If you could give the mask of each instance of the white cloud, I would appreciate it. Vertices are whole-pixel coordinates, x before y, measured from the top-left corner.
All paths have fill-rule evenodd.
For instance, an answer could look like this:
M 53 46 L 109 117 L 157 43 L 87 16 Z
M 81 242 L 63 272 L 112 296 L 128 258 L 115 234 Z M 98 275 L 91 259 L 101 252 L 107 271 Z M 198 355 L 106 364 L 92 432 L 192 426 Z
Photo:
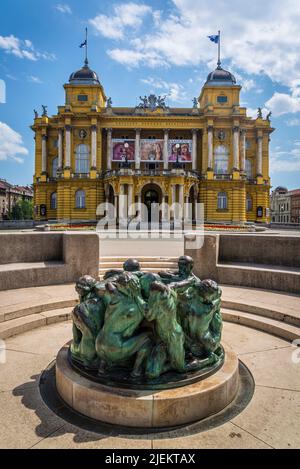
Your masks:
M 187 96 L 183 85 L 178 83 L 172 82 L 167 82 L 159 78 L 150 77 L 145 79 L 141 79 L 141 82 L 149 86 L 150 92 L 154 92 L 155 90 L 159 90 L 160 94 L 166 96 L 172 103 L 178 102 L 187 101 Z
M 296 126 L 300 126 L 300 119 L 298 118 L 292 118 L 290 119 L 289 119 L 285 122 L 287 126 L 291 127 Z
M 115 39 L 121 39 L 126 36 L 129 28 L 138 29 L 142 24 L 143 19 L 147 14 L 151 13 L 152 9 L 148 5 L 134 3 L 130 2 L 122 5 L 116 5 L 113 7 L 114 15 L 110 17 L 101 13 L 94 18 L 89 20 L 90 24 L 93 25 L 97 32 L 108 38 Z M 157 19 L 157 12 L 156 17 Z
M 138 51 L 127 49 L 113 49 L 107 51 L 108 55 L 113 59 L 129 68 L 133 67 L 137 67 L 141 65 L 141 64 L 145 64 L 150 67 L 154 68 L 164 64 L 160 60 L 160 58 L 150 52 L 146 54 L 144 54 Z
M 69 5 L 65 4 L 57 4 L 55 7 L 55 9 L 62 13 L 72 14 L 72 11 Z
M 0 103 L 5 103 L 6 101 L 6 85 L 4 80 L 0 79 Z
M 296 0 L 285 0 L 283 9 L 282 0 L 265 0 L 263 4 L 258 0 L 252 0 L 251 4 L 237 0 L 231 0 L 229 9 L 228 3 L 221 0 L 173 0 L 174 8 L 166 10 L 163 14 L 156 14 L 156 18 L 150 26 L 147 21 L 147 28 L 138 33 L 133 41 L 128 41 L 128 35 L 124 34 L 124 28 L 118 29 L 118 24 L 122 24 L 119 17 L 116 13 L 112 16 L 99 15 L 98 20 L 91 20 L 99 32 L 107 37 L 122 39 L 126 40 L 126 55 L 132 58 L 134 66 L 139 56 L 138 64 L 147 64 L 146 58 L 151 53 L 152 63 L 182 66 L 199 65 L 206 65 L 211 68 L 216 62 L 217 46 L 207 40 L 207 35 L 217 32 L 220 17 L 223 25 L 221 50 L 222 56 L 230 62 L 229 68 L 241 70 L 244 74 L 257 75 L 264 74 L 272 79 L 290 87 L 293 81 L 300 76 L 300 61 L 299 57 L 300 39 L 299 31 L 300 11 L 300 2 Z M 114 60 L 123 62 L 120 46 L 115 54 L 111 49 L 109 54 Z M 144 16 L 140 15 L 138 23 L 139 27 Z M 251 80 L 246 86 L 254 88 Z M 117 6 L 120 10 L 129 4 Z
M 21 135 L 8 126 L 7 124 L 0 121 L 0 160 L 13 160 L 19 163 L 23 163 L 23 158 L 17 155 L 28 155 L 28 150 L 24 147 L 23 142 Z
M 292 91 L 291 95 L 284 93 L 275 92 L 273 95 L 265 104 L 266 107 L 271 110 L 274 116 L 278 116 L 289 113 L 296 113 L 300 111 L 300 98 L 297 94 L 297 91 Z
M 7 36 L 5 37 L 0 35 L 0 49 L 3 49 L 6 53 L 11 54 L 19 58 L 24 58 L 32 61 L 36 61 L 41 58 L 48 60 L 55 60 L 55 55 L 51 53 L 45 52 L 40 52 L 35 50 L 33 45 L 31 41 L 27 39 L 23 40 L 18 38 L 13 35 Z
M 274 150 L 270 152 L 270 169 L 271 173 L 280 172 L 291 172 L 300 171 L 300 149 L 299 144 L 300 142 L 296 140 L 293 144 L 293 148 L 289 151 L 283 150 L 277 146 Z
M 31 75 L 27 77 L 27 80 L 30 82 L 34 83 L 39 84 L 43 83 L 40 79 L 39 77 L 32 75 Z
M 252 118 L 255 119 L 257 118 L 258 112 L 258 108 L 255 108 L 247 107 L 247 116 Z M 262 109 L 262 114 L 263 118 L 265 118 L 267 114 L 269 111 L 270 110 L 264 107 Z

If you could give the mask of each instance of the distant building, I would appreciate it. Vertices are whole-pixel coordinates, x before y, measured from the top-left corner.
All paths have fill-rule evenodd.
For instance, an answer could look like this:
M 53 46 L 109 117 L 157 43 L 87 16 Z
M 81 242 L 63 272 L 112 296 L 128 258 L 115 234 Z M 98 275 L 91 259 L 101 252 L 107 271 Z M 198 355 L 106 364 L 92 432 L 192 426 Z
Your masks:
M 14 205 L 20 200 L 33 200 L 33 190 L 31 186 L 23 186 L 13 185 L 9 183 L 4 179 L 0 179 L 0 220 L 8 219 Z
M 271 194 L 271 221 L 274 223 L 280 223 L 284 224 L 291 223 L 300 223 L 300 189 L 289 191 L 286 187 L 278 186 Z
M 291 223 L 296 223 L 300 224 L 300 189 L 297 189 L 289 192 L 291 200 Z

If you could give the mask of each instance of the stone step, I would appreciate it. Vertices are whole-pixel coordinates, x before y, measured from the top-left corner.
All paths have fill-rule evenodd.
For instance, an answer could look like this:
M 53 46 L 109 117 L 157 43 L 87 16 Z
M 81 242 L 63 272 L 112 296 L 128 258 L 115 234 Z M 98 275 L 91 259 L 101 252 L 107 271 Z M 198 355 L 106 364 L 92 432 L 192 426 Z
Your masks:
M 23 317 L 36 314 L 54 310 L 57 310 L 70 307 L 74 307 L 78 303 L 78 299 L 69 299 L 57 301 L 47 301 L 47 298 L 45 298 L 45 302 L 41 302 L 40 304 L 34 304 L 34 301 L 30 305 L 30 301 L 24 302 L 23 308 L 19 305 L 0 312 L 0 325 L 4 322 Z
M 259 306 L 250 302 L 242 301 L 240 299 L 236 301 L 234 300 L 222 300 L 222 308 L 241 312 L 248 313 L 276 320 L 287 324 L 294 325 L 300 328 L 300 299 L 299 302 L 299 311 L 295 311 L 297 310 L 287 312 L 287 308 L 285 308 L 281 305 L 274 306 L 274 305 L 269 306 L 263 305 L 264 306 Z
M 240 324 L 249 327 L 277 336 L 288 341 L 292 341 L 295 339 L 299 339 L 300 335 L 300 328 L 296 326 L 272 319 L 240 311 L 222 308 L 222 317 L 224 321 Z
M 178 267 L 177 263 L 171 262 L 167 262 L 157 261 L 159 262 L 153 261 L 148 261 L 150 262 L 142 261 L 144 262 L 140 262 L 140 264 L 141 268 L 148 267 L 158 267 L 163 266 L 164 268 L 168 267 L 177 269 Z M 122 268 L 123 264 L 122 262 L 116 262 L 100 262 L 100 267 L 103 268 L 116 268 L 114 267 Z
M 15 335 L 18 335 L 36 328 L 59 322 L 70 320 L 71 318 L 72 307 L 68 307 L 54 310 L 46 311 L 42 313 L 38 313 L 25 316 L 14 319 L 0 323 L 0 339 L 4 340 Z
M 141 262 L 146 261 L 146 262 L 153 261 L 167 261 L 174 262 L 177 264 L 178 261 L 178 257 L 173 257 L 165 256 L 167 257 L 161 256 L 136 256 L 138 257 L 134 257 Z M 124 262 L 128 260 L 128 256 L 126 257 L 115 256 L 112 256 L 108 257 L 100 257 L 100 262 L 116 262 L 114 261 Z
M 219 283 L 240 286 L 255 288 L 262 288 L 274 291 L 286 291 L 284 292 L 299 294 L 300 292 L 300 268 L 260 264 L 238 263 L 225 262 L 217 264 Z
M 299 338 L 300 334 L 300 328 L 295 325 L 288 324 L 284 321 L 277 320 L 266 317 L 237 310 L 222 307 L 222 316 L 224 321 L 236 323 L 262 331 L 279 337 L 289 341 Z M 5 321 L 0 324 L 0 339 L 4 340 L 8 338 L 28 331 L 36 328 L 63 321 L 70 320 L 71 318 L 72 307 L 65 308 L 61 308 L 28 315 Z

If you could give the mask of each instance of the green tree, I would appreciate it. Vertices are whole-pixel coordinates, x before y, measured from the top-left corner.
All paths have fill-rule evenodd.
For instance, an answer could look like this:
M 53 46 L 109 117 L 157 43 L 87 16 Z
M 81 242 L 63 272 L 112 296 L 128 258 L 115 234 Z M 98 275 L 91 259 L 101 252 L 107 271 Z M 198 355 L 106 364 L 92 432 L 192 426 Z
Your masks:
M 11 213 L 11 219 L 16 220 L 22 220 L 23 218 L 23 213 L 22 208 L 19 200 L 12 208 Z
M 28 200 L 22 200 L 21 202 L 21 206 L 24 220 L 28 220 L 33 219 L 33 202 Z
M 28 220 L 33 218 L 33 203 L 32 201 L 24 200 L 19 200 L 13 207 L 11 213 L 11 218 L 15 220 Z

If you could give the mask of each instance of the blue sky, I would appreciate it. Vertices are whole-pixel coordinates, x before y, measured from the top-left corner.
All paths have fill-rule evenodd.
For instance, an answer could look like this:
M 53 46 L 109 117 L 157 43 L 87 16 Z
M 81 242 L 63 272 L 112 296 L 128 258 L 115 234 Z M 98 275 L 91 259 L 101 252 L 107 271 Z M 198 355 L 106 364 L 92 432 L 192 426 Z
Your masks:
M 56 106 L 64 103 L 64 91 L 62 87 L 71 73 L 81 67 L 83 60 L 83 50 L 78 47 L 84 38 L 84 27 L 89 27 L 89 65 L 98 73 L 107 95 L 112 97 L 114 105 L 136 105 L 140 96 L 151 92 L 168 95 L 167 102 L 170 106 L 191 106 L 193 97 L 198 96 L 208 73 L 215 68 L 217 48 L 206 36 L 222 30 L 222 65 L 234 73 L 242 86 L 241 103 L 249 108 L 248 115 L 255 116 L 257 107 L 262 107 L 264 115 L 272 110 L 272 124 L 276 129 L 271 138 L 271 174 L 273 186 L 284 185 L 291 189 L 300 187 L 300 37 L 299 33 L 300 15 L 300 2 L 296 0 L 285 0 L 283 9 L 281 0 L 254 0 L 250 2 L 238 0 L 167 0 L 123 1 L 89 0 L 85 2 L 77 0 L 64 1 L 46 0 L 1 0 L 0 11 L 0 115 L 0 177 L 18 184 L 31 183 L 34 169 L 34 143 L 31 128 L 34 107 L 40 112 L 42 103 L 48 105 L 49 114 L 56 114 Z

